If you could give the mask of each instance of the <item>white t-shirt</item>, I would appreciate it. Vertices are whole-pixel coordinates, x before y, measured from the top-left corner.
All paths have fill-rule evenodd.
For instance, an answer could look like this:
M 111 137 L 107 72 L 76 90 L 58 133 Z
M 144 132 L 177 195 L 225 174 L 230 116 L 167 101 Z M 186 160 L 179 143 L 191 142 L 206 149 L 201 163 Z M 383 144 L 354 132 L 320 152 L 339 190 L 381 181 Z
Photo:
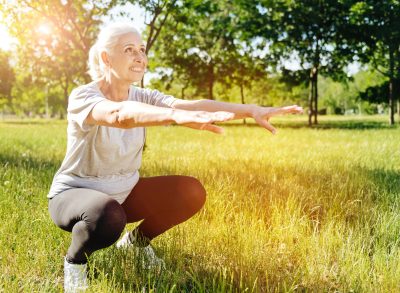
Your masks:
M 141 163 L 142 151 L 145 141 L 145 128 L 141 127 L 126 129 L 86 124 L 85 119 L 96 104 L 106 99 L 99 89 L 98 84 L 94 81 L 73 90 L 69 97 L 68 107 L 67 148 L 66 155 L 60 168 L 55 175 L 47 198 L 51 198 L 64 191 L 73 188 L 87 188 L 96 190 L 112 196 L 122 204 L 139 179 L 139 170 Z M 162 107 L 170 107 L 176 99 L 170 95 L 165 95 L 158 91 L 130 86 L 128 101 L 135 101 Z

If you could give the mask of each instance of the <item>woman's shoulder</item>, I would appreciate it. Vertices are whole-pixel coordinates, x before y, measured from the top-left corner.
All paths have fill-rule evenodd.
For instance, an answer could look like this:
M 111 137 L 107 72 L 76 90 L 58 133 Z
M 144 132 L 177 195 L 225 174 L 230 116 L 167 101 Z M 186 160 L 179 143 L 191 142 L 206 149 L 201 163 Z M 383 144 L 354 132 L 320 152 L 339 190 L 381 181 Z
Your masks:
M 87 98 L 93 96 L 98 96 L 103 97 L 103 95 L 100 90 L 95 80 L 91 82 L 83 85 L 80 85 L 74 88 L 71 92 L 70 97 L 69 95 L 69 100 L 83 98 Z
M 91 81 L 91 82 L 84 84 L 79 85 L 72 90 L 72 92 L 80 92 L 90 90 L 96 90 L 98 91 L 99 89 L 97 84 L 96 81 Z

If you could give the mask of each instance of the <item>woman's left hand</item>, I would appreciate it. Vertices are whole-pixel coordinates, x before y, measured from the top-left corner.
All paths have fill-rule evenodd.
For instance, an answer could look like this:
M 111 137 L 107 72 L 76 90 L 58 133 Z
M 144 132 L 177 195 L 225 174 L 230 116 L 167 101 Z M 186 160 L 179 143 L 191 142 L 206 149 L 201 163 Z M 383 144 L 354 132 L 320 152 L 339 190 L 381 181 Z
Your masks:
M 276 129 L 269 123 L 269 119 L 274 116 L 289 114 L 299 114 L 303 113 L 303 108 L 299 106 L 295 105 L 291 105 L 293 106 L 279 107 L 266 107 L 256 106 L 254 110 L 253 109 L 252 117 L 259 125 L 265 128 L 271 132 L 272 134 L 276 134 Z

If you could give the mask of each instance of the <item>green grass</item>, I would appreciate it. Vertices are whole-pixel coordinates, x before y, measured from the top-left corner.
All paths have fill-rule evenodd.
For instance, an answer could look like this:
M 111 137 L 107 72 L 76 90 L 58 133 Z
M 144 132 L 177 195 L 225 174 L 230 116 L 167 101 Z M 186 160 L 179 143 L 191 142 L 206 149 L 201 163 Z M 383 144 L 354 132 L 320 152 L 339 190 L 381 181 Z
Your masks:
M 226 126 L 226 134 L 221 136 L 179 127 L 154 127 L 148 129 L 148 138 L 141 171 L 142 176 L 173 174 L 191 175 L 201 179 L 208 193 L 207 203 L 200 213 L 185 223 L 172 229 L 154 241 L 155 249 L 165 258 L 168 270 L 163 275 L 137 270 L 133 254 L 119 251 L 112 247 L 97 252 L 91 257 L 90 266 L 91 292 L 139 292 L 143 290 L 159 292 L 290 292 L 294 291 L 387 292 L 400 291 L 400 127 L 387 127 L 385 118 L 321 117 L 321 125 L 307 129 L 304 116 L 275 120 L 280 127 L 278 135 L 272 136 L 263 129 L 251 126 L 232 125 Z M 66 143 L 66 123 L 57 121 L 9 121 L 0 124 L 0 292 L 62 291 L 63 257 L 69 245 L 70 235 L 55 226 L 48 215 L 46 195 L 53 176 L 63 159 Z

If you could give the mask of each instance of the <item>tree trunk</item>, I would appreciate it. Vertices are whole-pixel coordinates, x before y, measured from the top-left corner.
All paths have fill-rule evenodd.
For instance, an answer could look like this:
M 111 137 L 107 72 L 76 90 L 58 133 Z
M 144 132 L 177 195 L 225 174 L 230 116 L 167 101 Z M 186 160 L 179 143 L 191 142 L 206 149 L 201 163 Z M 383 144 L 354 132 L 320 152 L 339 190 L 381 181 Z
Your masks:
M 49 119 L 49 108 L 48 93 L 48 86 L 46 86 L 45 91 L 45 115 L 46 119 Z
M 312 71 L 313 89 L 314 90 L 313 95 L 314 105 L 313 109 L 314 115 L 314 125 L 318 124 L 318 118 L 317 120 L 318 112 L 318 72 L 320 61 L 320 52 L 319 43 L 320 37 L 317 35 L 315 47 L 315 53 Z
M 208 96 L 210 100 L 214 100 L 213 91 L 214 81 L 215 83 L 214 76 L 214 68 L 212 62 L 209 67 L 209 74 L 208 91 Z
M 318 114 L 318 67 L 315 67 L 314 76 L 314 123 L 315 125 L 318 124 L 317 116 Z
M 244 106 L 245 103 L 244 92 L 244 87 L 243 83 L 240 83 L 240 88 L 241 98 L 241 102 Z M 246 120 L 244 117 L 243 122 L 243 124 L 246 125 Z
M 389 98 L 389 102 L 388 100 L 389 106 L 389 123 L 390 125 L 394 125 L 394 112 L 395 114 L 394 105 L 394 101 L 393 97 L 394 91 L 393 93 L 394 77 L 394 51 L 390 45 L 389 50 Z
M 313 102 L 314 89 L 313 74 L 313 69 L 311 69 L 310 76 L 310 83 L 309 88 L 310 86 L 309 95 L 309 106 L 308 119 L 308 123 L 310 127 L 312 124 L 313 106 L 314 105 Z
M 66 105 L 65 109 L 67 109 L 68 105 L 68 99 L 69 95 L 68 94 L 69 83 L 69 79 L 70 78 L 66 77 L 65 82 L 65 86 L 63 87 L 64 91 L 64 97 L 65 105 Z
M 186 86 L 183 86 L 181 89 L 181 99 L 184 100 L 185 98 L 185 92 Z
M 390 125 L 394 125 L 394 115 L 395 111 L 394 107 L 393 92 L 393 80 L 394 79 L 390 78 L 389 83 L 389 123 Z
M 397 113 L 399 124 L 400 122 L 400 79 L 398 76 L 394 81 L 393 87 L 394 95 L 394 100 L 397 100 Z M 400 73 L 400 70 L 397 71 Z M 400 62 L 400 57 L 399 60 Z

